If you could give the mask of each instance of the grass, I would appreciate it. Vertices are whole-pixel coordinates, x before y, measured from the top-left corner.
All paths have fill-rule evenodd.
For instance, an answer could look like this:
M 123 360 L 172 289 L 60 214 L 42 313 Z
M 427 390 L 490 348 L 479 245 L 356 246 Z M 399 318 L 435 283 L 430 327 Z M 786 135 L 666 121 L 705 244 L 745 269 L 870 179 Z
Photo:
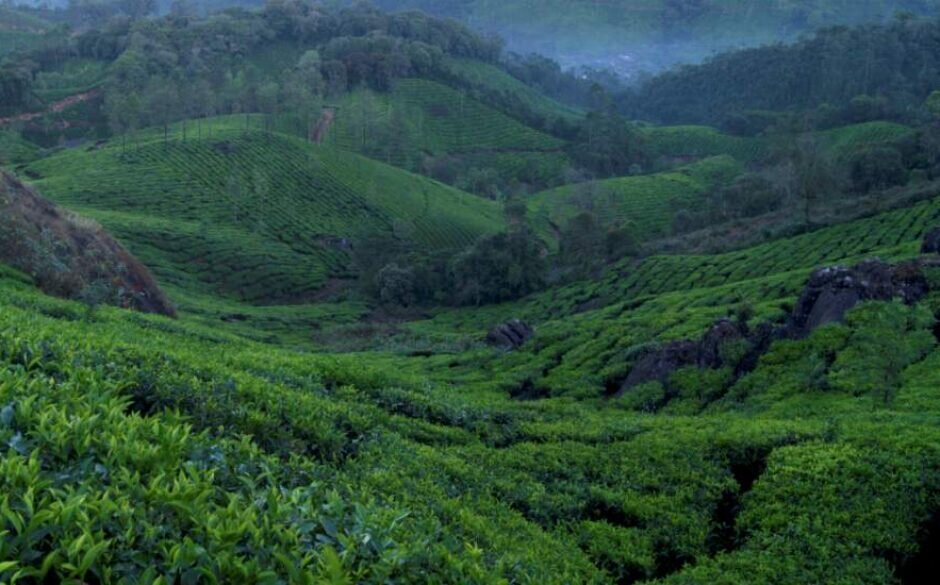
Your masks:
M 456 249 L 499 227 L 502 217 L 497 205 L 388 166 L 332 148 L 312 146 L 294 137 L 241 129 L 242 118 L 219 119 L 200 130 L 190 123 L 188 140 L 182 142 L 180 126 L 173 129 L 174 140 L 164 144 L 161 131 L 146 131 L 124 148 L 118 138 L 100 149 L 72 148 L 30 165 L 26 172 L 46 196 L 101 222 L 153 270 L 161 281 L 200 294 L 263 303 L 307 298 L 332 278 L 350 277 L 349 248 L 351 241 L 367 230 L 408 234 L 419 245 L 432 249 Z
M 698 163 L 663 173 L 610 179 L 566 186 L 535 194 L 528 199 L 530 216 L 543 234 L 552 240 L 557 230 L 563 228 L 567 221 L 583 211 L 589 211 L 600 219 L 602 224 L 610 225 L 618 222 L 633 227 L 636 237 L 642 241 L 671 233 L 673 217 L 679 209 L 692 206 L 713 188 L 731 179 L 740 172 L 740 165 L 729 156 L 706 159 Z

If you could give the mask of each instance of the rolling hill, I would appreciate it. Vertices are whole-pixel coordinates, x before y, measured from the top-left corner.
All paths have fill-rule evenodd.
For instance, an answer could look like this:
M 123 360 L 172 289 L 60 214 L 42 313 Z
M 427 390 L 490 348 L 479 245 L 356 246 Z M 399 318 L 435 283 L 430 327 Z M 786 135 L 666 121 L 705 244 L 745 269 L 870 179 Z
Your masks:
M 95 88 L 101 95 L 32 125 L 66 127 L 86 140 L 50 140 L 37 148 L 18 122 L 0 131 L 0 162 L 46 197 L 94 222 L 41 205 L 12 177 L 0 202 L 19 212 L 19 228 L 0 215 L 0 234 L 58 275 L 57 238 L 95 271 L 102 267 L 88 234 L 118 250 L 106 230 L 150 269 L 179 310 L 169 317 L 119 309 L 78 293 L 74 302 L 42 295 L 43 282 L 0 263 L 0 583 L 243 583 L 257 585 L 570 585 L 918 585 L 935 582 L 940 566 L 940 157 L 929 109 L 914 108 L 903 121 L 830 122 L 813 129 L 779 111 L 771 130 L 734 134 L 702 125 L 629 127 L 607 107 L 565 132 L 533 119 L 578 122 L 583 114 L 554 102 L 500 70 L 490 41 L 469 36 L 458 24 L 405 15 L 389 17 L 363 5 L 346 13 L 320 3 L 271 2 L 258 14 L 236 10 L 208 19 L 120 20 L 69 43 L 76 53 L 29 78 L 45 101 Z M 658 1 L 624 3 L 457 0 L 422 4 L 486 26 L 485 18 L 527 15 L 531 29 L 564 24 L 558 47 L 582 25 L 635 42 L 714 27 L 718 33 L 790 34 L 818 22 L 880 17 L 889 0 L 768 2 Z M 779 185 L 806 196 L 787 195 L 786 209 L 711 221 L 706 229 L 671 238 L 677 210 L 734 202 L 726 183 L 783 170 Z M 619 224 L 643 243 L 613 262 L 608 240 L 572 261 L 598 268 L 583 278 L 555 253 L 567 222 L 584 211 L 595 215 L 592 238 Z M 584 181 L 576 148 L 632 148 L 634 139 L 657 172 Z M 850 173 L 859 152 L 892 159 L 868 191 L 826 180 L 830 164 Z M 512 188 L 482 198 L 407 169 L 457 180 L 472 174 Z M 373 255 L 382 275 L 351 287 L 364 251 Z M 494 343 L 492 333 L 513 325 L 532 335 L 509 346 Z M 788 159 L 778 143 L 813 139 L 819 148 Z M 532 194 L 524 187 L 558 179 L 568 183 Z M 7 262 L 35 273 L 11 247 Z M 763 232 L 756 246 L 740 229 Z
M 542 234 L 550 240 L 557 236 L 557 231 L 578 214 L 587 211 L 597 216 L 603 226 L 618 223 L 631 226 L 637 238 L 643 241 L 669 235 L 672 231 L 672 220 L 678 210 L 694 206 L 713 189 L 728 182 L 741 172 L 742 166 L 730 156 L 724 155 L 707 159 L 678 169 L 657 174 L 616 178 L 564 186 L 535 194 L 527 199 L 530 216 Z
M 105 309 L 88 322 L 80 305 L 43 297 L 15 272 L 0 272 L 0 405 L 0 437 L 11 447 L 2 454 L 6 493 L 31 494 L 3 500 L 24 527 L 5 540 L 5 573 L 74 575 L 81 579 L 163 575 L 192 569 L 224 579 L 263 574 L 299 583 L 307 575 L 364 582 L 423 580 L 432 575 L 444 582 L 536 581 L 542 583 L 847 582 L 876 585 L 929 575 L 940 472 L 937 468 L 935 365 L 939 355 L 928 318 L 937 293 L 915 306 L 879 301 L 858 306 L 844 323 L 821 328 L 805 339 L 777 341 L 752 372 L 734 380 L 726 370 L 685 370 L 680 394 L 655 409 L 656 392 L 605 398 L 607 384 L 623 375 L 644 345 L 699 334 L 717 319 L 751 302 L 750 322 L 779 319 L 816 265 L 875 255 L 896 259 L 915 255 L 920 235 L 938 221 L 938 201 L 730 254 L 688 257 L 655 257 L 622 267 L 603 281 L 552 291 L 515 306 L 443 312 L 435 320 L 412 325 L 418 331 L 473 335 L 502 314 L 524 315 L 539 325 L 536 339 L 517 353 L 479 347 L 412 357 L 381 352 L 327 357 L 248 342 L 185 315 L 177 321 Z M 27 552 L 34 533 L 60 554 L 40 567 Z M 54 513 L 79 494 L 84 514 L 65 517 Z M 876 376 L 900 367 L 887 400 Z M 895 366 L 879 359 L 899 347 L 911 348 Z M 826 562 L 807 562 L 806 549 L 814 550 Z M 190 536 L 181 545 L 174 536 L 185 526 Z M 264 501 L 247 514 L 241 503 Z
M 429 249 L 459 249 L 483 234 L 499 229 L 503 218 L 496 204 L 351 153 L 313 145 L 289 136 L 240 128 L 242 117 L 206 123 L 203 139 L 192 135 L 183 143 L 179 128 L 173 129 L 174 140 L 164 143 L 161 131 L 147 132 L 126 148 L 118 140 L 102 146 L 71 149 L 31 164 L 23 171 L 44 194 L 59 203 L 99 221 L 154 271 L 160 281 L 195 292 L 216 294 L 257 303 L 304 299 L 318 291 L 329 279 L 351 277 L 349 253 L 357 238 L 368 232 L 403 234 Z
M 327 144 L 367 155 L 379 160 L 410 170 L 438 175 L 452 183 L 463 183 L 470 167 L 494 169 L 498 181 L 504 184 L 514 181 L 545 186 L 560 182 L 563 171 L 572 164 L 565 150 L 564 141 L 531 127 L 475 99 L 468 93 L 434 81 L 419 79 L 400 80 L 388 94 L 361 90 L 348 94 L 338 101 L 335 120 L 325 139 Z

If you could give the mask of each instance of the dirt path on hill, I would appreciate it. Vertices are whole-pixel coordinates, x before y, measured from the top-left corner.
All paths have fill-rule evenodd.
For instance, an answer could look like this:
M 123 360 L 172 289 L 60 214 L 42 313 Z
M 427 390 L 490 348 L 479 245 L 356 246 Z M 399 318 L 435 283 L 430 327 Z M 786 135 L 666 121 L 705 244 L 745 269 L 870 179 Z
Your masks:
M 335 110 L 327 109 L 322 113 L 321 117 L 316 126 L 310 133 L 309 139 L 317 144 L 322 144 L 325 139 L 328 132 L 335 120 L 336 116 Z
M 68 97 L 50 104 L 43 110 L 39 112 L 26 113 L 15 116 L 0 118 L 0 126 L 4 126 L 19 122 L 27 122 L 43 116 L 49 113 L 59 113 L 74 105 L 91 100 L 100 94 L 100 90 L 96 89 L 74 95 Z

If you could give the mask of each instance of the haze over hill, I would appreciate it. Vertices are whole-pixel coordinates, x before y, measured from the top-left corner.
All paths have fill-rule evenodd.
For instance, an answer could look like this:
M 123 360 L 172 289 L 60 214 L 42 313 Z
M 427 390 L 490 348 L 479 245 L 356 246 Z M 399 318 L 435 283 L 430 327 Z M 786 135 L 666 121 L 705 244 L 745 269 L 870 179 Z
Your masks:
M 694 63 L 724 50 L 790 40 L 824 27 L 888 22 L 900 11 L 922 16 L 940 13 L 940 3 L 935 0 L 557 0 L 375 0 L 376 5 L 393 10 L 418 9 L 433 14 L 457 18 L 476 29 L 501 35 L 510 49 L 519 52 L 535 52 L 551 56 L 567 66 L 587 65 L 613 69 L 628 76 L 643 71 L 657 71 L 678 63 Z
M 800 36 L 826 27 L 888 22 L 900 14 L 934 16 L 940 13 L 939 0 L 371 0 L 372 5 L 391 11 L 420 10 L 432 15 L 457 19 L 479 32 L 501 35 L 510 50 L 522 53 L 536 52 L 554 58 L 566 67 L 587 66 L 613 70 L 628 78 L 642 72 L 657 72 L 679 63 L 696 63 L 725 50 L 795 40 Z M 87 6 L 113 4 L 126 13 L 153 9 L 164 14 L 172 10 L 202 14 L 232 6 L 254 8 L 264 5 L 263 0 L 225 0 L 122 2 L 85 2 Z M 16 0 L 14 4 L 61 7 L 71 5 L 67 0 Z M 360 0 L 325 0 L 324 5 L 354 5 Z

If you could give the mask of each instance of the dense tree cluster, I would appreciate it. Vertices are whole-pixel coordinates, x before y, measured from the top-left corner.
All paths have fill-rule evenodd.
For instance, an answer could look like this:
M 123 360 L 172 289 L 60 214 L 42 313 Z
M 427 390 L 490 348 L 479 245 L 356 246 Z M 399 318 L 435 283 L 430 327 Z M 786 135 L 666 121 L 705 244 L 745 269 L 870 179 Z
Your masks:
M 100 28 L 89 29 L 50 48 L 16 57 L 0 71 L 0 94 L 9 110 L 25 107 L 35 72 L 71 56 L 110 62 L 112 71 L 107 89 L 111 117 L 125 120 L 114 127 L 119 131 L 128 127 L 163 123 L 167 109 L 174 120 L 213 113 L 288 110 L 308 105 L 312 97 L 334 95 L 353 87 L 365 86 L 386 91 L 395 78 L 432 75 L 440 69 L 444 55 L 496 62 L 502 50 L 499 40 L 480 37 L 454 21 L 439 20 L 419 13 L 387 14 L 365 5 L 335 11 L 304 0 L 270 0 L 259 12 L 233 8 L 201 19 L 180 11 L 160 19 L 138 19 L 134 10 L 124 10 Z M 301 55 L 295 63 L 262 63 L 258 55 L 273 48 L 286 49 L 281 53 Z
M 621 96 L 620 106 L 632 116 L 663 123 L 698 123 L 721 126 L 729 130 L 746 133 L 761 131 L 778 119 L 767 112 L 799 112 L 813 115 L 821 128 L 884 118 L 909 119 L 929 94 L 940 86 L 940 62 L 935 58 L 940 50 L 940 21 L 900 18 L 889 26 L 840 27 L 828 29 L 792 45 L 781 44 L 721 54 L 701 65 L 685 67 L 654 77 L 635 90 Z
M 524 203 L 512 201 L 505 206 L 508 229 L 482 238 L 462 251 L 427 254 L 409 240 L 407 230 L 395 230 L 391 233 L 365 233 L 354 243 L 353 254 L 363 292 L 386 306 L 396 308 L 435 304 L 466 305 L 480 305 L 517 299 L 541 289 L 546 284 L 548 264 L 543 244 L 526 221 L 526 209 Z
M 570 156 L 583 167 L 601 177 L 608 177 L 640 174 L 649 166 L 650 156 L 644 139 L 636 127 L 619 114 L 603 89 L 595 85 L 594 92 L 595 107 L 587 114 L 570 149 Z

